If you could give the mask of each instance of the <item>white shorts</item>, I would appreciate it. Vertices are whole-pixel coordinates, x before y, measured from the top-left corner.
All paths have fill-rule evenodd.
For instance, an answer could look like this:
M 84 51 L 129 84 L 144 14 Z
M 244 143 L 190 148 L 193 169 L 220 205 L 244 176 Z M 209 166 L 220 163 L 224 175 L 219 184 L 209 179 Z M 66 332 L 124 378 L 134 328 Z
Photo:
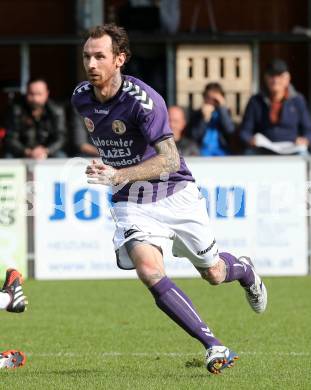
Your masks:
M 206 201 L 199 191 L 195 183 L 189 182 L 185 188 L 170 196 L 153 203 L 142 204 L 138 204 L 131 202 L 118 202 L 111 209 L 111 213 L 116 225 L 116 229 L 113 241 L 117 257 L 117 263 L 120 268 L 129 270 L 135 268 L 124 244 L 133 239 L 140 241 L 146 241 L 151 244 L 162 248 L 163 241 L 168 239 L 173 240 L 172 252 L 175 257 L 187 257 L 196 267 L 207 268 L 216 264 L 218 260 L 218 250 L 215 238 L 212 232 L 206 206 Z

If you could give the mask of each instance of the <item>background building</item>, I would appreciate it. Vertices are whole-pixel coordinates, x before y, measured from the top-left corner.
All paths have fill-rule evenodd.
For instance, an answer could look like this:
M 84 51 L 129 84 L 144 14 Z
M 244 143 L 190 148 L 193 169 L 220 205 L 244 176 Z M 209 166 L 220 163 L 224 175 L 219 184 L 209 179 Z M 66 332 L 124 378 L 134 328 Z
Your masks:
M 295 86 L 310 100 L 311 94 L 309 69 L 311 40 L 308 28 L 311 24 L 311 6 L 308 0 L 295 1 L 291 0 L 255 0 L 251 2 L 244 0 L 199 0 L 193 1 L 183 0 L 172 2 L 180 7 L 170 14 L 174 24 L 170 28 L 156 5 L 165 1 L 128 2 L 123 0 L 75 0 L 14 0 L 0 2 L 1 21 L 0 30 L 0 119 L 5 110 L 10 94 L 23 89 L 29 76 L 39 75 L 45 77 L 51 86 L 52 98 L 67 100 L 77 80 L 83 79 L 79 48 L 82 30 L 104 21 L 115 21 L 126 25 L 130 31 L 131 45 L 135 60 L 130 62 L 128 71 L 154 86 L 166 99 L 169 104 L 176 102 L 175 57 L 178 46 L 184 44 L 246 44 L 251 46 L 253 63 L 252 67 L 253 89 L 258 85 L 263 65 L 273 57 L 281 57 L 289 63 Z M 151 7 L 136 8 L 134 12 L 128 12 L 127 3 L 149 3 Z

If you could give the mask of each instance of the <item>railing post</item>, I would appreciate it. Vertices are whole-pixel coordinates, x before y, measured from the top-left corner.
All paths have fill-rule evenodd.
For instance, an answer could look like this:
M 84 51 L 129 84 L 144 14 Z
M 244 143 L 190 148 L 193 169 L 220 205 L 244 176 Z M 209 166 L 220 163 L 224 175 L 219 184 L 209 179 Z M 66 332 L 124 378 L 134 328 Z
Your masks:
M 166 45 L 166 80 L 167 92 L 166 96 L 167 100 L 167 105 L 169 106 L 175 104 L 175 79 L 176 75 L 175 64 L 175 46 L 172 42 L 167 42 Z
M 25 93 L 26 91 L 27 83 L 30 78 L 30 54 L 29 45 L 26 43 L 22 43 L 20 46 L 20 89 L 21 93 Z
M 258 93 L 260 86 L 260 78 L 259 55 L 260 57 L 259 42 L 257 41 L 253 41 L 252 44 L 252 90 L 253 94 Z

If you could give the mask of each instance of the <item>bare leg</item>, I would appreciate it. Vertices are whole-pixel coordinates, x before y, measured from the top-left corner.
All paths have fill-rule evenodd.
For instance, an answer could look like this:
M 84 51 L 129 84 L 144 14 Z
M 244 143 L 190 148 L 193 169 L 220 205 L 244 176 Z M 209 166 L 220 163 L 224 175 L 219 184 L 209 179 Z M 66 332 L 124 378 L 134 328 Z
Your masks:
M 137 275 L 148 288 L 153 295 L 157 306 L 189 334 L 193 337 L 197 339 L 207 348 L 217 345 L 223 345 L 220 341 L 216 339 L 206 324 L 201 319 L 191 301 L 165 274 L 162 254 L 158 249 L 151 245 L 147 244 L 138 244 L 132 248 L 129 254 L 136 268 Z
M 162 255 L 159 249 L 152 245 L 142 243 L 135 246 L 129 254 L 136 268 L 136 271 L 139 278 L 146 286 L 150 288 L 161 280 L 165 275 L 163 259 Z

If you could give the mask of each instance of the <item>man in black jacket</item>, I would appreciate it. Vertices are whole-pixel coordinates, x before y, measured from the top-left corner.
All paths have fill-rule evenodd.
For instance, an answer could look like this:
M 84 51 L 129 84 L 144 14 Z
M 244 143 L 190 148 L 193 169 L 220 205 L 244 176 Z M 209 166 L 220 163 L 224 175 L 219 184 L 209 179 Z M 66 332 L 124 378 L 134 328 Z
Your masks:
M 27 91 L 26 96 L 21 99 L 21 101 L 13 103 L 9 110 L 7 121 L 7 127 L 6 148 L 5 153 L 6 157 L 22 157 L 40 160 L 50 157 L 65 157 L 65 153 L 62 150 L 65 140 L 65 114 L 63 108 L 57 105 L 49 99 L 49 90 L 46 80 L 39 78 L 29 80 L 27 87 Z

